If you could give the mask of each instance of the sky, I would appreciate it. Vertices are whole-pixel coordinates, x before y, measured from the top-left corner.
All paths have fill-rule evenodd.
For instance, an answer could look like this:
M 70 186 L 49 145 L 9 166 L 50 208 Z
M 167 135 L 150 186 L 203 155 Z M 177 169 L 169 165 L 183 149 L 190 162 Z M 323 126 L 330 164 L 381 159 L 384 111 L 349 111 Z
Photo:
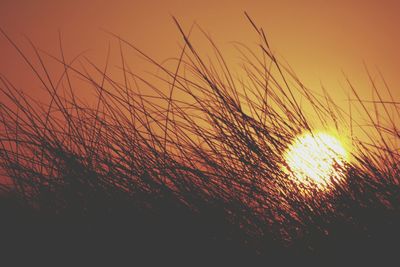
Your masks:
M 260 27 L 264 28 L 274 52 L 281 58 L 288 62 L 305 84 L 312 88 L 320 88 L 322 83 L 339 103 L 347 98 L 344 72 L 353 82 L 363 99 L 371 99 L 372 92 L 364 66 L 366 64 L 376 78 L 378 69 L 382 72 L 395 98 L 400 99 L 400 79 L 399 75 L 400 63 L 400 32 L 397 27 L 400 23 L 400 1 L 375 0 L 363 1 L 350 0 L 344 1 L 287 1 L 224 1 L 206 0 L 200 1 L 156 0 L 140 1 L 116 0 L 112 1 L 48 0 L 0 0 L 0 27 L 18 44 L 24 49 L 28 49 L 25 35 L 40 48 L 54 54 L 59 53 L 58 32 L 62 33 L 64 51 L 70 58 L 87 49 L 90 57 L 96 62 L 103 62 L 111 38 L 104 30 L 120 35 L 155 58 L 161 61 L 179 54 L 180 35 L 170 16 L 175 16 L 187 30 L 194 21 L 203 27 L 212 37 L 218 45 L 229 56 L 232 48 L 231 41 L 237 41 L 255 43 L 257 39 L 243 12 L 247 11 Z M 30 90 L 31 73 L 5 38 L 0 37 L 0 72 L 25 90 Z

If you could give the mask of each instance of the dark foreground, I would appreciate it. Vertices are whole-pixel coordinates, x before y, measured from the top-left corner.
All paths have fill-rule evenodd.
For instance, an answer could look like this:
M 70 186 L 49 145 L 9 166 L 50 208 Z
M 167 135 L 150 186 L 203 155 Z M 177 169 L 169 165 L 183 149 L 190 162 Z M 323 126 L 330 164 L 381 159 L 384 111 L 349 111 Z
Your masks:
M 118 200 L 113 203 L 104 203 L 97 206 L 92 205 L 90 210 L 78 212 L 72 209 L 66 209 L 59 214 L 43 211 L 35 211 L 26 207 L 12 196 L 3 196 L 0 202 L 1 222 L 1 249 L 2 261 L 22 266 L 96 266 L 100 265 L 115 266 L 268 266 L 391 266 L 396 265 L 400 233 L 398 226 L 400 221 L 398 215 L 388 213 L 382 214 L 370 212 L 363 215 L 370 218 L 371 226 L 369 232 L 346 225 L 333 224 L 330 233 L 325 236 L 311 234 L 301 238 L 290 245 L 283 245 L 267 237 L 259 238 L 256 243 L 220 216 L 218 210 L 206 210 L 200 213 L 190 212 L 165 200 L 159 200 L 157 207 L 150 210 L 139 209 Z

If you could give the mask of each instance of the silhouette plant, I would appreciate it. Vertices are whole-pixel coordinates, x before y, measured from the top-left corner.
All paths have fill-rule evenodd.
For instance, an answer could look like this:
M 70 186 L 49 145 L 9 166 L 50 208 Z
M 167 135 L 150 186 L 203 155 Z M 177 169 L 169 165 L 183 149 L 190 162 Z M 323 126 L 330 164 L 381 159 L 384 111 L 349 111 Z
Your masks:
M 263 258 L 283 262 L 294 260 L 282 256 L 292 252 L 299 257 L 307 256 L 333 258 L 348 254 L 369 259 L 368 251 L 380 254 L 378 239 L 399 235 L 395 226 L 399 221 L 399 155 L 396 143 L 400 136 L 396 123 L 388 110 L 392 109 L 399 116 L 398 103 L 384 101 L 378 88 L 373 84 L 379 100 L 374 102 L 376 110 L 368 110 L 367 102 L 361 99 L 348 78 L 348 83 L 356 99 L 351 105 L 361 107 L 369 120 L 369 126 L 363 126 L 333 101 L 327 93 L 320 95 L 305 86 L 290 68 L 280 62 L 272 51 L 265 34 L 246 14 L 260 41 L 256 50 L 240 43 L 233 43 L 242 58 L 240 74 L 226 60 L 212 39 L 197 25 L 215 54 L 213 58 L 203 57 L 181 25 L 174 19 L 184 43 L 175 67 L 167 68 L 121 37 L 110 33 L 120 44 L 122 82 L 110 76 L 108 62 L 103 69 L 83 56 L 83 65 L 67 62 L 60 44 L 61 57 L 52 56 L 32 45 L 39 67 L 2 31 L 3 36 L 14 46 L 34 73 L 49 96 L 47 103 L 39 101 L 14 87 L 4 76 L 0 76 L 1 104 L 0 163 L 4 177 L 13 182 L 1 184 L 4 217 L 15 217 L 15 210 L 24 210 L 17 218 L 38 222 L 27 228 L 32 232 L 38 231 L 38 240 L 44 232 L 55 234 L 67 243 L 68 235 L 84 235 L 99 252 L 104 240 L 116 243 L 126 241 L 123 250 L 183 257 L 183 252 L 177 254 L 171 246 L 185 252 L 188 259 L 200 255 L 205 258 L 218 257 L 223 261 L 236 259 L 243 255 L 252 260 Z M 352 159 L 340 172 L 346 173 L 346 183 L 336 183 L 333 179 L 334 190 L 324 194 L 310 184 L 299 186 L 283 168 L 288 168 L 282 155 L 294 138 L 304 132 L 314 132 L 320 126 L 334 125 L 338 133 L 356 125 L 369 135 L 369 142 L 352 136 Z M 121 47 L 136 53 L 158 69 L 150 78 L 132 72 Z M 45 54 L 64 68 L 61 77 L 52 77 L 45 64 Z M 84 85 L 96 95 L 89 103 L 82 100 L 74 84 Z M 25 226 L 18 224 L 10 238 L 29 236 L 28 231 L 21 231 Z M 376 119 L 374 113 L 383 108 L 388 124 Z M 312 197 L 307 198 L 300 192 L 305 189 Z M 85 228 L 90 228 L 95 234 L 86 234 Z M 304 108 L 307 104 L 312 112 L 311 116 Z M 53 228 L 58 222 L 63 228 Z

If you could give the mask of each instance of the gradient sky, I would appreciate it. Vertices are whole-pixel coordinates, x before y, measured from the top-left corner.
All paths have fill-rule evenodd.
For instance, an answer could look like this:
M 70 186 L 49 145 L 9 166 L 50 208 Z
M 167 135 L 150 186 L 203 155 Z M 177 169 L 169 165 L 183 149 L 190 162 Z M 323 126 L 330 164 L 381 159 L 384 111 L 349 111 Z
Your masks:
M 220 47 L 229 53 L 230 41 L 256 42 L 255 35 L 242 12 L 247 11 L 259 25 L 265 29 L 274 51 L 288 62 L 308 87 L 319 88 L 322 82 L 340 102 L 346 97 L 343 91 L 345 87 L 343 72 L 347 74 L 365 99 L 371 99 L 371 90 L 363 64 L 364 60 L 374 74 L 377 67 L 382 71 L 396 99 L 400 99 L 400 49 L 400 1 L 348 1 L 217 1 L 175 1 L 154 0 L 140 1 L 116 0 L 112 1 L 48 0 L 0 0 L 0 25 L 22 48 L 26 44 L 23 35 L 27 36 L 39 47 L 56 55 L 58 50 L 58 29 L 62 32 L 65 52 L 71 57 L 86 49 L 91 49 L 90 56 L 100 61 L 104 59 L 110 37 L 100 29 L 106 29 L 122 36 L 160 61 L 178 55 L 179 48 L 176 44 L 181 43 L 180 35 L 170 16 L 175 15 L 187 29 L 195 21 L 208 31 Z M 27 69 L 4 38 L 0 38 L 0 72 L 18 84 L 26 85 L 23 81 L 29 81 Z

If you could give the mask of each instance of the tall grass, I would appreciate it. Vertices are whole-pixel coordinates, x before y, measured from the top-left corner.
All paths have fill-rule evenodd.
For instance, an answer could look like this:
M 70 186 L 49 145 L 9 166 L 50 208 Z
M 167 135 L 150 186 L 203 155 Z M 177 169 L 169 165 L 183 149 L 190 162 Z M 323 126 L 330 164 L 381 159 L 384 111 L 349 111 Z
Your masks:
M 388 102 L 381 97 L 381 88 L 374 87 L 379 100 L 375 102 L 375 110 L 369 110 L 348 78 L 348 83 L 355 100 L 350 106 L 361 108 L 369 121 L 367 126 L 353 119 L 352 114 L 338 106 L 327 93 L 321 95 L 306 87 L 288 66 L 280 62 L 271 50 L 263 29 L 258 27 L 247 15 L 251 27 L 260 40 L 256 50 L 240 43 L 234 43 L 242 60 L 240 70 L 228 64 L 223 55 L 211 38 L 197 24 L 193 30 L 200 30 L 214 52 L 211 58 L 200 53 L 187 31 L 174 19 L 184 43 L 174 67 L 167 68 L 121 37 L 110 33 L 120 43 L 122 80 L 114 79 L 109 73 L 109 66 L 101 67 L 82 57 L 83 66 L 66 61 L 61 45 L 61 57 L 52 56 L 32 45 L 36 58 L 29 58 L 3 31 L 2 33 L 21 55 L 48 94 L 50 100 L 45 103 L 29 96 L 14 86 L 5 76 L 0 76 L 1 103 L 0 110 L 1 134 L 0 164 L 4 175 L 13 183 L 0 185 L 3 192 L 14 192 L 19 202 L 36 212 L 61 216 L 66 220 L 75 217 L 94 218 L 118 215 L 131 216 L 143 227 L 156 218 L 164 220 L 161 224 L 179 228 L 198 223 L 184 233 L 191 236 L 195 230 L 210 236 L 210 244 L 217 238 L 241 243 L 240 247 L 268 257 L 275 257 L 273 248 L 328 253 L 334 247 L 351 247 L 353 243 L 346 244 L 346 239 L 361 240 L 358 245 L 376 234 L 395 229 L 394 224 L 399 222 L 399 157 L 399 150 L 396 146 L 400 133 L 389 109 L 399 114 L 399 106 L 393 98 Z M 282 155 L 288 146 L 299 133 L 312 132 L 321 126 L 341 133 L 356 126 L 370 137 L 368 141 L 352 136 L 352 159 L 342 171 L 346 173 L 347 182 L 335 184 L 335 189 L 322 195 L 315 186 L 307 185 L 312 198 L 305 198 L 300 192 L 305 185 L 299 185 L 283 170 L 286 163 Z M 126 59 L 127 49 L 143 58 L 159 70 L 151 76 L 139 75 L 132 71 Z M 43 57 L 49 57 L 63 67 L 61 77 L 51 77 Z M 83 101 L 78 92 L 83 85 L 96 96 L 89 101 Z M 377 120 L 374 113 L 383 109 L 387 122 Z

